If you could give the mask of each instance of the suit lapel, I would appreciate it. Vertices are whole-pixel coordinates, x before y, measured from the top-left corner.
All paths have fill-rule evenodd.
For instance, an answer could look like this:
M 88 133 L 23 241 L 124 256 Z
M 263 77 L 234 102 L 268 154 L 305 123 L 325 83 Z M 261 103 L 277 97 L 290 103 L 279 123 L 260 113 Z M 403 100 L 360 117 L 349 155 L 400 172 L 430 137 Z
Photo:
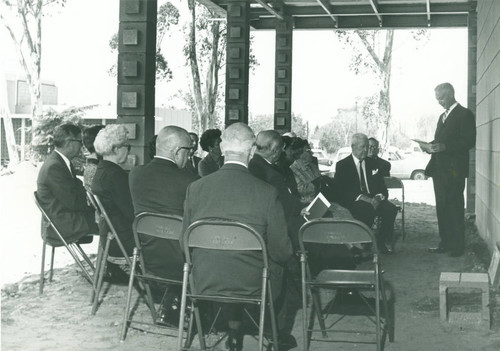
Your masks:
M 74 178 L 74 169 L 70 160 L 70 164 L 71 170 L 69 169 L 64 160 L 58 152 L 54 151 L 53 150 L 54 158 L 54 159 L 62 165 L 66 171 L 68 175 L 72 178 Z

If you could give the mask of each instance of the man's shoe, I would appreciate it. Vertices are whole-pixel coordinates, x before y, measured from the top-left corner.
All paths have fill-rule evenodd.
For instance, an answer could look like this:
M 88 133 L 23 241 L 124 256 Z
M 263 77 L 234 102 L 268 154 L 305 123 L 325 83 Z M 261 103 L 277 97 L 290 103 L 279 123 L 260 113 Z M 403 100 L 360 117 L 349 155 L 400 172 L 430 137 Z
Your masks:
M 450 251 L 448 254 L 449 257 L 459 257 L 463 255 L 464 253 L 464 251 Z
M 447 252 L 447 250 L 441 247 L 433 247 L 435 248 L 430 248 L 427 250 L 431 253 L 443 253 Z
M 243 336 L 240 332 L 236 330 L 230 329 L 225 343 L 226 347 L 229 351 L 241 351 L 243 348 Z

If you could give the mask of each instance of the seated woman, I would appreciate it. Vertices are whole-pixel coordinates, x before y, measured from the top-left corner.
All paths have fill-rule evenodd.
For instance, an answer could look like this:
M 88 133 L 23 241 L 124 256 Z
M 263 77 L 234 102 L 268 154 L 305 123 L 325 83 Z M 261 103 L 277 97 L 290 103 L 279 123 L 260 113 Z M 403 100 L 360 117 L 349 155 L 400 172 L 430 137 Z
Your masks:
M 84 168 L 83 177 L 84 181 L 84 185 L 87 190 L 90 190 L 93 178 L 96 171 L 97 167 L 99 161 L 102 157 L 98 155 L 95 151 L 94 144 L 95 139 L 99 131 L 105 127 L 104 125 L 96 125 L 85 129 L 83 132 L 83 143 L 89 154 L 86 158 L 86 162 Z
M 207 129 L 202 135 L 200 139 L 200 145 L 202 149 L 208 153 L 198 164 L 198 173 L 201 178 L 212 173 L 216 171 L 221 168 L 224 163 L 224 159 L 220 148 L 221 136 L 222 132 L 218 129 Z
M 98 164 L 91 187 L 93 193 L 99 197 L 116 231 L 118 236 L 124 247 L 128 256 L 131 256 L 135 245 L 132 230 L 132 225 L 134 218 L 134 211 L 129 188 L 128 175 L 119 165 L 126 161 L 130 148 L 127 137 L 128 131 L 123 125 L 114 124 L 107 126 L 99 132 L 95 140 L 94 145 L 96 152 L 104 158 Z M 111 241 L 109 254 L 112 256 L 122 257 L 123 255 L 116 241 Z M 99 226 L 101 235 L 107 235 L 107 225 L 101 222 Z
M 306 204 L 310 203 L 319 192 L 320 179 L 321 175 L 317 162 L 317 159 L 314 158 L 309 144 L 307 140 L 296 138 L 291 145 L 292 153 L 296 153 L 300 156 L 291 164 L 290 168 L 293 172 L 297 183 L 297 188 L 301 198 L 301 202 Z

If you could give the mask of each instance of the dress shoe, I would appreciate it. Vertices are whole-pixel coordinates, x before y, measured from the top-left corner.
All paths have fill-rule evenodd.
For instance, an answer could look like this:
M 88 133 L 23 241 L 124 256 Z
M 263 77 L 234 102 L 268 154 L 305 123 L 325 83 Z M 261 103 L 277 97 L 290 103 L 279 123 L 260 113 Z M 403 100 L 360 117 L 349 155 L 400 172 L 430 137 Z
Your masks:
M 448 254 L 449 257 L 459 257 L 463 255 L 464 253 L 464 251 L 450 251 Z
M 447 252 L 447 250 L 441 247 L 432 247 L 434 248 L 430 248 L 427 250 L 431 253 L 443 253 Z
M 230 329 L 228 334 L 227 339 L 225 344 L 227 349 L 230 351 L 241 351 L 243 348 L 243 335 L 236 330 Z

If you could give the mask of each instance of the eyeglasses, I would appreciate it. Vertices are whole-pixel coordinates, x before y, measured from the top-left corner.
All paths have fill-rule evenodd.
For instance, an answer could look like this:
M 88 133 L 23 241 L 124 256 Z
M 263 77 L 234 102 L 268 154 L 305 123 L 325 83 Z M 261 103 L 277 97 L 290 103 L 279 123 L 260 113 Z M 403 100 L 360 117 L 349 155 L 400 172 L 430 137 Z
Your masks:
M 68 141 L 73 141 L 78 142 L 82 145 L 83 145 L 83 141 L 80 139 L 68 139 Z
M 130 152 L 131 148 L 131 145 L 129 144 L 123 144 L 120 146 L 118 147 L 126 147 L 128 152 Z
M 176 151 L 176 153 L 180 150 L 182 149 L 187 150 L 189 151 L 194 149 L 194 147 L 192 146 L 180 146 L 182 147 L 178 147 Z

